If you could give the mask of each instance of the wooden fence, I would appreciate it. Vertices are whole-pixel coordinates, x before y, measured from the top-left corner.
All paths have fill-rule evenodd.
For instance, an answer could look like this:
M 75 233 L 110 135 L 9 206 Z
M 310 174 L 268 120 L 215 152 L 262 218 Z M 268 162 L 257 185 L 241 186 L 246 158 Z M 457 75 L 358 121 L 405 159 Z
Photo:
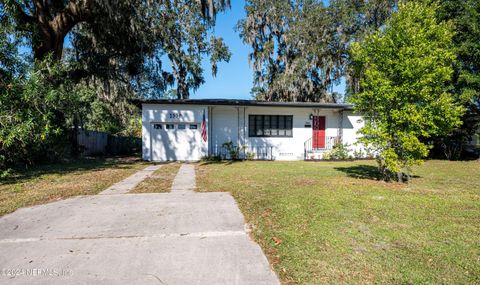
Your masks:
M 110 154 L 114 155 L 127 154 L 134 154 L 141 151 L 141 138 L 131 137 L 116 136 L 101 132 L 83 130 L 79 130 L 78 137 L 78 142 L 82 155 L 103 155 Z

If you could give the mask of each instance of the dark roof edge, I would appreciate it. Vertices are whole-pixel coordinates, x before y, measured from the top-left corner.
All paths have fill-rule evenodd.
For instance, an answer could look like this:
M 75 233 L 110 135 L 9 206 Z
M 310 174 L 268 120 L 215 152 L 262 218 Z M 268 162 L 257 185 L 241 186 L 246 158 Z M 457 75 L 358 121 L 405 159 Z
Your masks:
M 190 105 L 212 105 L 235 106 L 258 106 L 281 107 L 299 107 L 336 109 L 353 110 L 353 105 L 349 104 L 329 103 L 301 102 L 276 102 L 264 101 L 248 100 L 226 99 L 186 99 L 182 100 L 170 99 L 134 99 L 130 101 L 139 107 L 143 104 L 167 104 Z

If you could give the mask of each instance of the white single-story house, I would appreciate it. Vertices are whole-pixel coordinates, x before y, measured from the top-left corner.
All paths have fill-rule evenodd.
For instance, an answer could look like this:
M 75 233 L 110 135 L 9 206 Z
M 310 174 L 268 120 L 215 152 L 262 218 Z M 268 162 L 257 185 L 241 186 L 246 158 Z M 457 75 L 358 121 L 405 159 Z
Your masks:
M 352 105 L 346 104 L 290 102 L 267 102 L 251 100 L 208 99 L 200 100 L 177 100 L 161 99 L 136 101 L 142 108 L 142 139 L 143 159 L 149 161 L 196 161 L 208 156 L 218 155 L 228 158 L 229 153 L 224 144 L 228 143 L 239 148 L 240 158 L 246 158 L 273 160 L 290 160 L 321 159 L 323 154 L 332 149 L 334 145 L 339 143 L 348 144 L 350 152 L 361 150 L 361 145 L 356 144 L 358 136 L 357 132 L 364 124 L 362 117 L 353 113 Z

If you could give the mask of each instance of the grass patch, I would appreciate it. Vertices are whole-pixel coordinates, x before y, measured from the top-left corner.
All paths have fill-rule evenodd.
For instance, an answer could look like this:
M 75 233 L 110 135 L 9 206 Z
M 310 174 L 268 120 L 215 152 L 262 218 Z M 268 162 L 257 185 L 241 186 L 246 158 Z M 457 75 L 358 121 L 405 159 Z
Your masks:
M 26 171 L 19 172 L 16 176 L 7 180 L 0 181 L 0 216 L 12 212 L 21 207 L 30 206 L 45 203 L 78 195 L 88 195 L 97 194 L 111 185 L 146 167 L 147 163 L 135 158 L 113 158 L 103 159 L 99 158 L 83 159 L 62 163 L 45 165 L 34 167 Z
M 173 181 L 181 165 L 180 163 L 167 163 L 169 164 L 162 165 L 162 167 L 154 172 L 151 177 L 147 178 L 134 188 L 130 193 L 161 193 L 170 192 Z
M 207 163 L 197 165 L 197 179 L 198 191 L 228 191 L 234 196 L 246 219 L 253 227 L 252 237 L 260 244 L 283 283 L 324 284 L 478 284 L 480 277 L 480 166 L 478 161 L 467 162 L 427 161 L 423 166 L 415 168 L 416 176 L 410 184 L 386 183 L 375 179 L 378 175 L 375 169 L 375 163 L 367 161 L 353 162 L 261 162 Z

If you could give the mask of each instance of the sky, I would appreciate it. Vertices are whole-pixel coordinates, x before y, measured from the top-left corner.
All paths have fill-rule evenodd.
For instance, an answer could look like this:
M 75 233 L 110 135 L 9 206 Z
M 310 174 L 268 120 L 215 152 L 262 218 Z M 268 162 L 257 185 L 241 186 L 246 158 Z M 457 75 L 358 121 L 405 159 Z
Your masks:
M 229 99 L 252 99 L 251 90 L 253 82 L 253 71 L 250 67 L 248 61 L 248 55 L 251 51 L 251 48 L 243 43 L 239 35 L 234 29 L 238 21 L 245 17 L 244 0 L 231 0 L 231 9 L 217 15 L 214 31 L 215 36 L 222 37 L 232 53 L 231 59 L 228 63 L 224 62 L 219 63 L 216 77 L 212 78 L 210 64 L 207 57 L 203 60 L 202 64 L 204 72 L 205 83 L 195 92 L 191 92 L 190 99 L 222 98 Z M 333 91 L 344 94 L 345 84 L 342 80 L 342 83 L 333 87 Z
M 203 64 L 205 82 L 195 93 L 191 93 L 190 98 L 194 99 L 215 98 L 240 99 L 250 99 L 253 79 L 253 72 L 248 63 L 248 55 L 251 51 L 250 47 L 244 44 L 235 30 L 235 26 L 240 19 L 245 18 L 244 1 L 233 0 L 231 3 L 231 9 L 217 15 L 214 31 L 215 36 L 223 38 L 225 43 L 229 48 L 232 54 L 230 61 L 228 63 L 224 62 L 219 63 L 216 77 L 212 78 L 210 64 L 207 58 L 204 57 Z

